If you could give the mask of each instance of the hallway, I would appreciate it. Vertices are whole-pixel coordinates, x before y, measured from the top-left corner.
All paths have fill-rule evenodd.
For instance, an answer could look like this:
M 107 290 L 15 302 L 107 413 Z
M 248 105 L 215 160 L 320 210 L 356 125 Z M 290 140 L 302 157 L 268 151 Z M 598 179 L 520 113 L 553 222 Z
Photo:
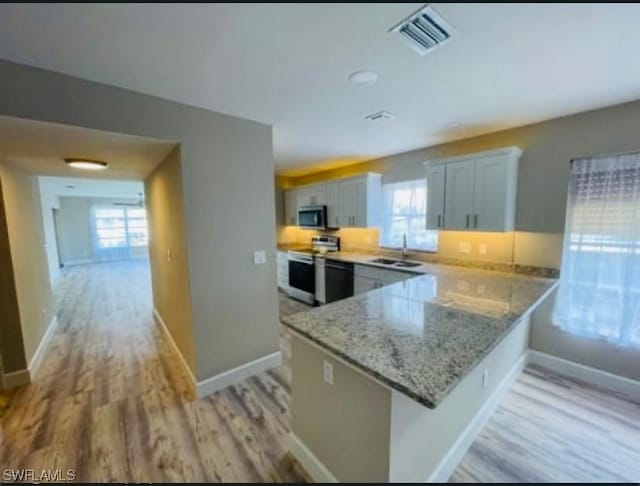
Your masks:
M 289 385 L 290 379 L 287 367 L 275 369 L 200 400 L 190 402 L 187 382 L 166 338 L 153 321 L 148 262 L 142 260 L 75 266 L 64 271 L 55 294 L 59 323 L 34 382 L 18 390 L 2 422 L 0 441 L 0 462 L 3 468 L 74 471 L 76 480 L 132 482 L 165 481 L 304 481 L 307 475 L 287 453 Z

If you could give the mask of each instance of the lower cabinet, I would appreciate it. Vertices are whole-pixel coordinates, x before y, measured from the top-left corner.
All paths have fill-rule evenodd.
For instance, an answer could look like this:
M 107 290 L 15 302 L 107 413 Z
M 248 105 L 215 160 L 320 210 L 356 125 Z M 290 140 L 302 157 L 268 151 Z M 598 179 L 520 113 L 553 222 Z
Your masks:
M 411 273 L 393 270 L 389 270 L 382 268 L 365 265 L 360 265 L 356 264 L 354 267 L 354 294 L 359 294 L 405 280 L 416 275 Z
M 288 256 L 287 252 L 281 251 L 277 251 L 277 283 L 279 288 L 286 291 L 289 285 L 289 277 Z
M 363 277 L 362 276 L 354 275 L 354 295 L 365 293 L 369 291 L 374 289 L 379 288 L 380 282 L 377 280 L 372 279 Z

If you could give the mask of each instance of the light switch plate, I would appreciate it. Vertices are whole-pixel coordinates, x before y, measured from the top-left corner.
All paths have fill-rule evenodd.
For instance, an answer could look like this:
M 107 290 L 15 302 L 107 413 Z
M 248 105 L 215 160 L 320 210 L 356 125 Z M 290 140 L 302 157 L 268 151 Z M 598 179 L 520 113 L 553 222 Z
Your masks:
M 254 252 L 254 264 L 265 264 L 266 262 L 266 252 L 262 250 L 260 250 Z
M 484 255 L 487 253 L 487 245 L 483 243 L 480 243 L 478 249 L 479 254 Z

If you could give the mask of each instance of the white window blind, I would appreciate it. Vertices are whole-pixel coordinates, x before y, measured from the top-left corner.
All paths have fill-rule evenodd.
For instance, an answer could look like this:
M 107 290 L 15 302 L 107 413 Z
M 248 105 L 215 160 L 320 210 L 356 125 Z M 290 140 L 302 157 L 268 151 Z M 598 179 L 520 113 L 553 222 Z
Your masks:
M 426 230 L 427 198 L 427 191 L 426 178 L 408 181 L 385 184 L 383 186 L 383 222 L 380 246 L 398 248 L 402 246 L 404 233 L 407 237 L 407 248 L 426 251 L 435 251 L 437 247 L 437 231 Z
M 626 154 L 618 156 L 583 159 L 573 161 L 569 186 L 566 220 L 565 238 L 558 296 L 554 312 L 554 323 L 566 331 L 585 336 L 604 339 L 617 344 L 640 346 L 640 154 Z

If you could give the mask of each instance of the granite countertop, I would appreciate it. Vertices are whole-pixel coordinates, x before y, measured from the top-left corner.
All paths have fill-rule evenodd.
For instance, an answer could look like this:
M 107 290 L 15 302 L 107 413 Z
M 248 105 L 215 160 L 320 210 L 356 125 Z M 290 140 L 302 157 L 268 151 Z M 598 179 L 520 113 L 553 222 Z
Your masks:
M 436 264 L 423 264 L 419 271 L 422 275 L 357 296 L 282 318 L 283 323 L 296 332 L 381 382 L 430 408 L 435 408 L 452 389 L 512 330 L 516 323 L 548 293 L 555 284 L 556 280 Z

